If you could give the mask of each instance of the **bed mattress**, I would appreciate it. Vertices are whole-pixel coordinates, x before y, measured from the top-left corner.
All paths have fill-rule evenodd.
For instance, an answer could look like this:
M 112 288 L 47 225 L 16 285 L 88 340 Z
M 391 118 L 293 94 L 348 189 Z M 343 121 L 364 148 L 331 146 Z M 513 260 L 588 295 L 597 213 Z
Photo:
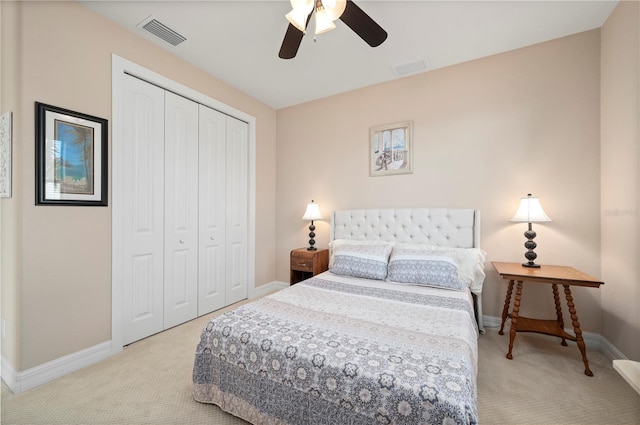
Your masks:
M 196 352 L 193 372 L 194 396 L 197 401 L 216 404 L 226 411 L 255 424 L 474 424 L 478 423 L 476 387 L 478 330 L 474 316 L 472 296 L 469 291 L 456 291 L 341 276 L 327 272 L 228 312 L 209 321 L 204 328 Z

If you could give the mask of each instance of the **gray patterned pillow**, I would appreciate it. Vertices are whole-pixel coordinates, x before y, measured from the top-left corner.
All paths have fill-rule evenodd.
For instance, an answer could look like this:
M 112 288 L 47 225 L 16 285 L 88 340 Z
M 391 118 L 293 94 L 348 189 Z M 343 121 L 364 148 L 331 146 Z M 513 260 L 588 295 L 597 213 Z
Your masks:
M 427 246 L 420 247 L 396 246 L 393 250 L 389 263 L 387 281 L 406 283 L 457 290 L 462 290 L 469 286 L 460 278 L 460 270 L 464 257 L 464 253 L 456 250 L 434 249 Z
M 341 240 L 337 240 L 330 243 L 332 253 L 332 257 L 329 269 L 333 273 L 337 274 L 370 279 L 384 280 L 387 275 L 388 262 L 389 256 L 393 247 L 393 243 L 379 242 L 372 242 Z

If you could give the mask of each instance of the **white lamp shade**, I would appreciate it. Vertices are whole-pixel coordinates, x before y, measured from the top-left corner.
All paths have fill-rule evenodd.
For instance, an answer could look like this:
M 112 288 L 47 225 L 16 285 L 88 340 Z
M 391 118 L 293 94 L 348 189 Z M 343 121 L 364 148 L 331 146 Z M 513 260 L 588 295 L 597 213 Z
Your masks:
M 306 24 L 308 16 L 312 12 L 315 2 L 314 0 L 291 0 L 292 9 L 289 13 L 285 15 L 286 19 L 295 27 L 299 30 L 304 33 L 306 29 Z
M 322 0 L 322 4 L 324 8 L 326 15 L 329 19 L 334 20 L 338 19 L 343 13 L 346 7 L 346 0 Z
M 323 218 L 318 205 L 312 201 L 312 202 L 307 205 L 306 210 L 302 218 L 304 220 L 311 220 L 309 221 L 318 220 L 322 220 L 322 217 Z
M 305 12 L 305 11 L 299 8 L 295 8 L 285 15 L 286 19 L 297 29 L 304 33 L 306 30 L 306 23 L 309 12 Z
M 332 30 L 336 27 L 331 18 L 327 15 L 326 11 L 322 8 L 317 8 L 315 12 L 315 35 L 320 34 Z
M 545 213 L 541 206 L 539 198 L 529 195 L 526 197 L 521 198 L 520 204 L 514 216 L 510 221 L 513 222 L 526 222 L 530 223 L 537 222 L 550 222 L 552 221 Z

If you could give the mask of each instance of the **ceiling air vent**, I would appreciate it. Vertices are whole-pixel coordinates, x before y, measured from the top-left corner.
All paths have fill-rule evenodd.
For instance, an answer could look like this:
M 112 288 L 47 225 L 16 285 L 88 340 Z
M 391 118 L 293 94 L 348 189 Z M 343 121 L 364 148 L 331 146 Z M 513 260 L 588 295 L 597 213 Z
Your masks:
M 162 23 L 153 17 L 149 17 L 139 24 L 138 23 L 137 27 L 142 28 L 174 46 L 176 46 L 185 41 L 186 41 L 186 38 Z
M 395 75 L 399 77 L 424 71 L 429 69 L 429 63 L 428 59 L 421 59 L 411 62 L 392 66 L 393 71 Z

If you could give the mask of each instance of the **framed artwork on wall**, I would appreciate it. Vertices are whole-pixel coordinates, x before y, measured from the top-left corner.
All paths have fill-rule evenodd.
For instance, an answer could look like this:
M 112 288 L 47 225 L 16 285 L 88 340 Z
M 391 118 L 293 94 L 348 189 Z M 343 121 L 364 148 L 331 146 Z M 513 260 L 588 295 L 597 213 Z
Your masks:
M 391 124 L 377 126 L 370 128 L 370 144 L 369 148 L 370 166 L 370 176 L 380 176 L 412 173 L 412 147 L 413 121 L 405 121 Z
M 36 205 L 107 206 L 108 134 L 108 120 L 37 102 L 35 106 L 36 128 L 35 152 L 36 162 Z

